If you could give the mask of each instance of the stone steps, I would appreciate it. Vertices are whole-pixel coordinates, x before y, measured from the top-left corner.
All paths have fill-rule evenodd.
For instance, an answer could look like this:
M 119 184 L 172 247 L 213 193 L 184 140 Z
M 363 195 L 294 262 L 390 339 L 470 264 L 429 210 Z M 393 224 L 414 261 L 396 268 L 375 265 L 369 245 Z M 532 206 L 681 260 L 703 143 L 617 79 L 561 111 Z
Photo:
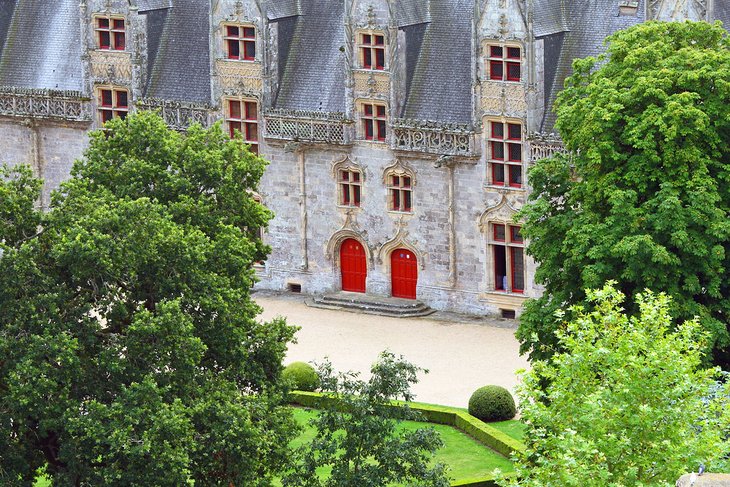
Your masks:
M 436 311 L 419 301 L 397 298 L 377 297 L 359 293 L 342 292 L 318 296 L 305 300 L 306 304 L 311 307 L 326 309 L 339 310 L 393 317 L 418 317 L 430 315 Z

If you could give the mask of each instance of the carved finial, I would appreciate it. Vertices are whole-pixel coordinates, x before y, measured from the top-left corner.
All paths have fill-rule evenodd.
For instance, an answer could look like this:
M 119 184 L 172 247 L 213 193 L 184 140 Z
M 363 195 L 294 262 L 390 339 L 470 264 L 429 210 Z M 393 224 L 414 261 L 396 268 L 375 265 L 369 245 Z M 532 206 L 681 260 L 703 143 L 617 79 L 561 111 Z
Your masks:
M 111 12 L 112 10 L 113 5 L 113 1 L 111 0 L 106 0 L 105 7 L 105 11 L 107 12 Z
M 368 26 L 371 28 L 375 27 L 376 23 L 376 17 L 375 10 L 373 5 L 369 5 L 367 13 L 368 21 Z
M 499 32 L 501 37 L 504 38 L 508 32 L 507 25 L 508 22 L 506 14 L 502 13 L 499 21 L 500 25 Z
M 237 16 L 241 16 L 243 7 L 243 4 L 241 0 L 238 0 L 235 5 L 235 15 Z

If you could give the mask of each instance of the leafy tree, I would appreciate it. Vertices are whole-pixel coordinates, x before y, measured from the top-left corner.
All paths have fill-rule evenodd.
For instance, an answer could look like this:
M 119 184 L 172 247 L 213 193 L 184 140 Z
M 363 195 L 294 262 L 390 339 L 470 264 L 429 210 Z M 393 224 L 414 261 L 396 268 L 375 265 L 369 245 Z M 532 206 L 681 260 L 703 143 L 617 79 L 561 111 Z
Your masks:
M 422 428 L 409 432 L 396 430 L 400 420 L 417 419 L 418 415 L 407 406 L 395 407 L 390 401 L 401 398 L 407 401 L 412 400 L 410 386 L 417 382 L 417 374 L 421 369 L 389 352 L 383 352 L 371 369 L 371 378 L 365 382 L 355 373 L 334 374 L 331 363 L 327 362 L 319 366 L 321 390 L 338 399 L 337 403 L 330 403 L 311 423 L 318 429 L 315 438 L 298 450 L 296 468 L 284 477 L 283 484 L 287 486 L 322 487 L 382 487 L 395 483 L 423 487 L 446 487 L 450 485 L 445 475 L 445 467 L 440 464 L 428 466 L 434 452 L 443 445 L 437 432 L 431 428 Z M 333 469 L 330 477 L 321 481 L 317 474 L 317 467 L 329 466 Z
M 557 335 L 564 352 L 557 353 L 550 361 L 535 361 L 519 389 L 522 419 L 526 425 L 526 451 L 517 457 L 517 478 L 509 483 L 519 487 L 578 486 L 584 487 L 670 485 L 682 474 L 704 463 L 710 468 L 721 468 L 730 450 L 726 435 L 730 426 L 730 384 L 718 384 L 713 379 L 719 375 L 719 369 L 701 368 L 702 352 L 708 333 L 694 320 L 683 322 L 671 333 L 670 298 L 665 294 L 642 293 L 637 295 L 638 316 L 629 318 L 622 311 L 623 296 L 611 283 L 602 289 L 587 293 L 589 303 L 594 303 L 593 310 L 573 307 L 574 319 Z M 713 390 L 721 386 L 723 393 Z
M 528 251 L 539 265 L 535 279 L 546 287 L 543 296 L 527 304 L 518 333 L 523 352 L 529 351 L 532 359 L 548 358 L 557 351 L 555 330 L 561 326 L 555 312 L 586 301 L 584 289 L 601 287 L 608 279 L 617 279 L 620 290 L 630 298 L 629 312 L 635 312 L 634 297 L 646 288 L 672 295 L 672 315 L 679 320 L 698 317 L 702 326 L 710 332 L 709 348 L 716 350 L 715 361 L 729 366 L 727 322 L 730 311 L 730 218 L 730 53 L 727 33 L 721 26 L 698 22 L 648 22 L 609 36 L 606 56 L 574 61 L 574 71 L 557 101 L 557 127 L 571 156 L 560 155 L 537 162 L 529 174 L 533 193 L 521 216 L 526 220 L 522 231 L 530 241 Z
M 218 125 L 207 130 L 195 125 L 184 136 L 169 130 L 157 115 L 142 113 L 108 123 L 105 132 L 93 133 L 85 158 L 74 165 L 71 178 L 53 197 L 51 210 L 44 215 L 32 208 L 40 186 L 25 169 L 0 179 L 0 362 L 0 484 L 30 485 L 37 469 L 45 466 L 55 485 L 188 485 L 264 485 L 287 460 L 287 444 L 295 429 L 291 414 L 281 407 L 279 379 L 282 358 L 295 330 L 280 320 L 262 324 L 255 319 L 259 309 L 248 294 L 255 277 L 251 266 L 268 252 L 256 235 L 259 227 L 267 224 L 270 214 L 250 196 L 263 172 L 266 162 L 250 153 L 241 140 L 230 141 Z

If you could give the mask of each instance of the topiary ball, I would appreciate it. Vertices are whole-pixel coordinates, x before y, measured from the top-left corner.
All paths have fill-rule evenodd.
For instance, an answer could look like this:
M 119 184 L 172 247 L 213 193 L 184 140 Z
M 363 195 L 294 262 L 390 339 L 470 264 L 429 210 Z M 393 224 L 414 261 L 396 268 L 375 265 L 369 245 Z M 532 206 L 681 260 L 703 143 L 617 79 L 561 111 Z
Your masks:
M 501 386 L 489 385 L 477 389 L 472 395 L 469 401 L 468 408 L 469 414 L 485 422 L 506 420 L 514 418 L 516 414 L 516 406 L 513 398 L 510 392 Z
M 284 381 L 289 383 L 294 390 L 298 390 L 312 392 L 318 388 L 320 383 L 319 377 L 315 369 L 310 365 L 304 362 L 293 362 L 285 367 L 282 373 L 282 378 Z

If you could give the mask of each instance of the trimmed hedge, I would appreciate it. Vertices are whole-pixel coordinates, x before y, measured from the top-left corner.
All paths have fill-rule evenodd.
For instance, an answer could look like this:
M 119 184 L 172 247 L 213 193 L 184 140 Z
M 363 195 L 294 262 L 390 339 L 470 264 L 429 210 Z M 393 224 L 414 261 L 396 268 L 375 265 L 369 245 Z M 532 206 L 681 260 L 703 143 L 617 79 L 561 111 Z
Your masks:
M 417 403 L 408 403 L 401 401 L 392 401 L 393 407 L 401 407 L 407 404 L 412 410 L 420 412 L 426 422 L 441 424 L 452 426 L 468 435 L 489 448 L 507 457 L 511 456 L 513 452 L 520 452 L 525 450 L 525 444 L 511 437 L 464 411 L 455 408 Z M 300 391 L 291 391 L 288 397 L 290 403 L 306 407 L 318 409 L 337 405 L 339 401 L 337 397 L 331 394 Z M 491 477 L 486 477 L 481 479 L 463 480 L 452 484 L 452 487 L 498 487 Z
M 470 414 L 484 421 L 500 421 L 513 419 L 516 414 L 516 406 L 513 398 L 510 392 L 503 387 L 495 385 L 487 385 L 476 390 L 469 399 L 468 408 Z
M 291 383 L 293 388 L 304 391 L 314 391 L 319 387 L 320 379 L 315 369 L 310 365 L 304 362 L 293 362 L 285 367 L 282 372 L 281 376 L 283 380 Z

